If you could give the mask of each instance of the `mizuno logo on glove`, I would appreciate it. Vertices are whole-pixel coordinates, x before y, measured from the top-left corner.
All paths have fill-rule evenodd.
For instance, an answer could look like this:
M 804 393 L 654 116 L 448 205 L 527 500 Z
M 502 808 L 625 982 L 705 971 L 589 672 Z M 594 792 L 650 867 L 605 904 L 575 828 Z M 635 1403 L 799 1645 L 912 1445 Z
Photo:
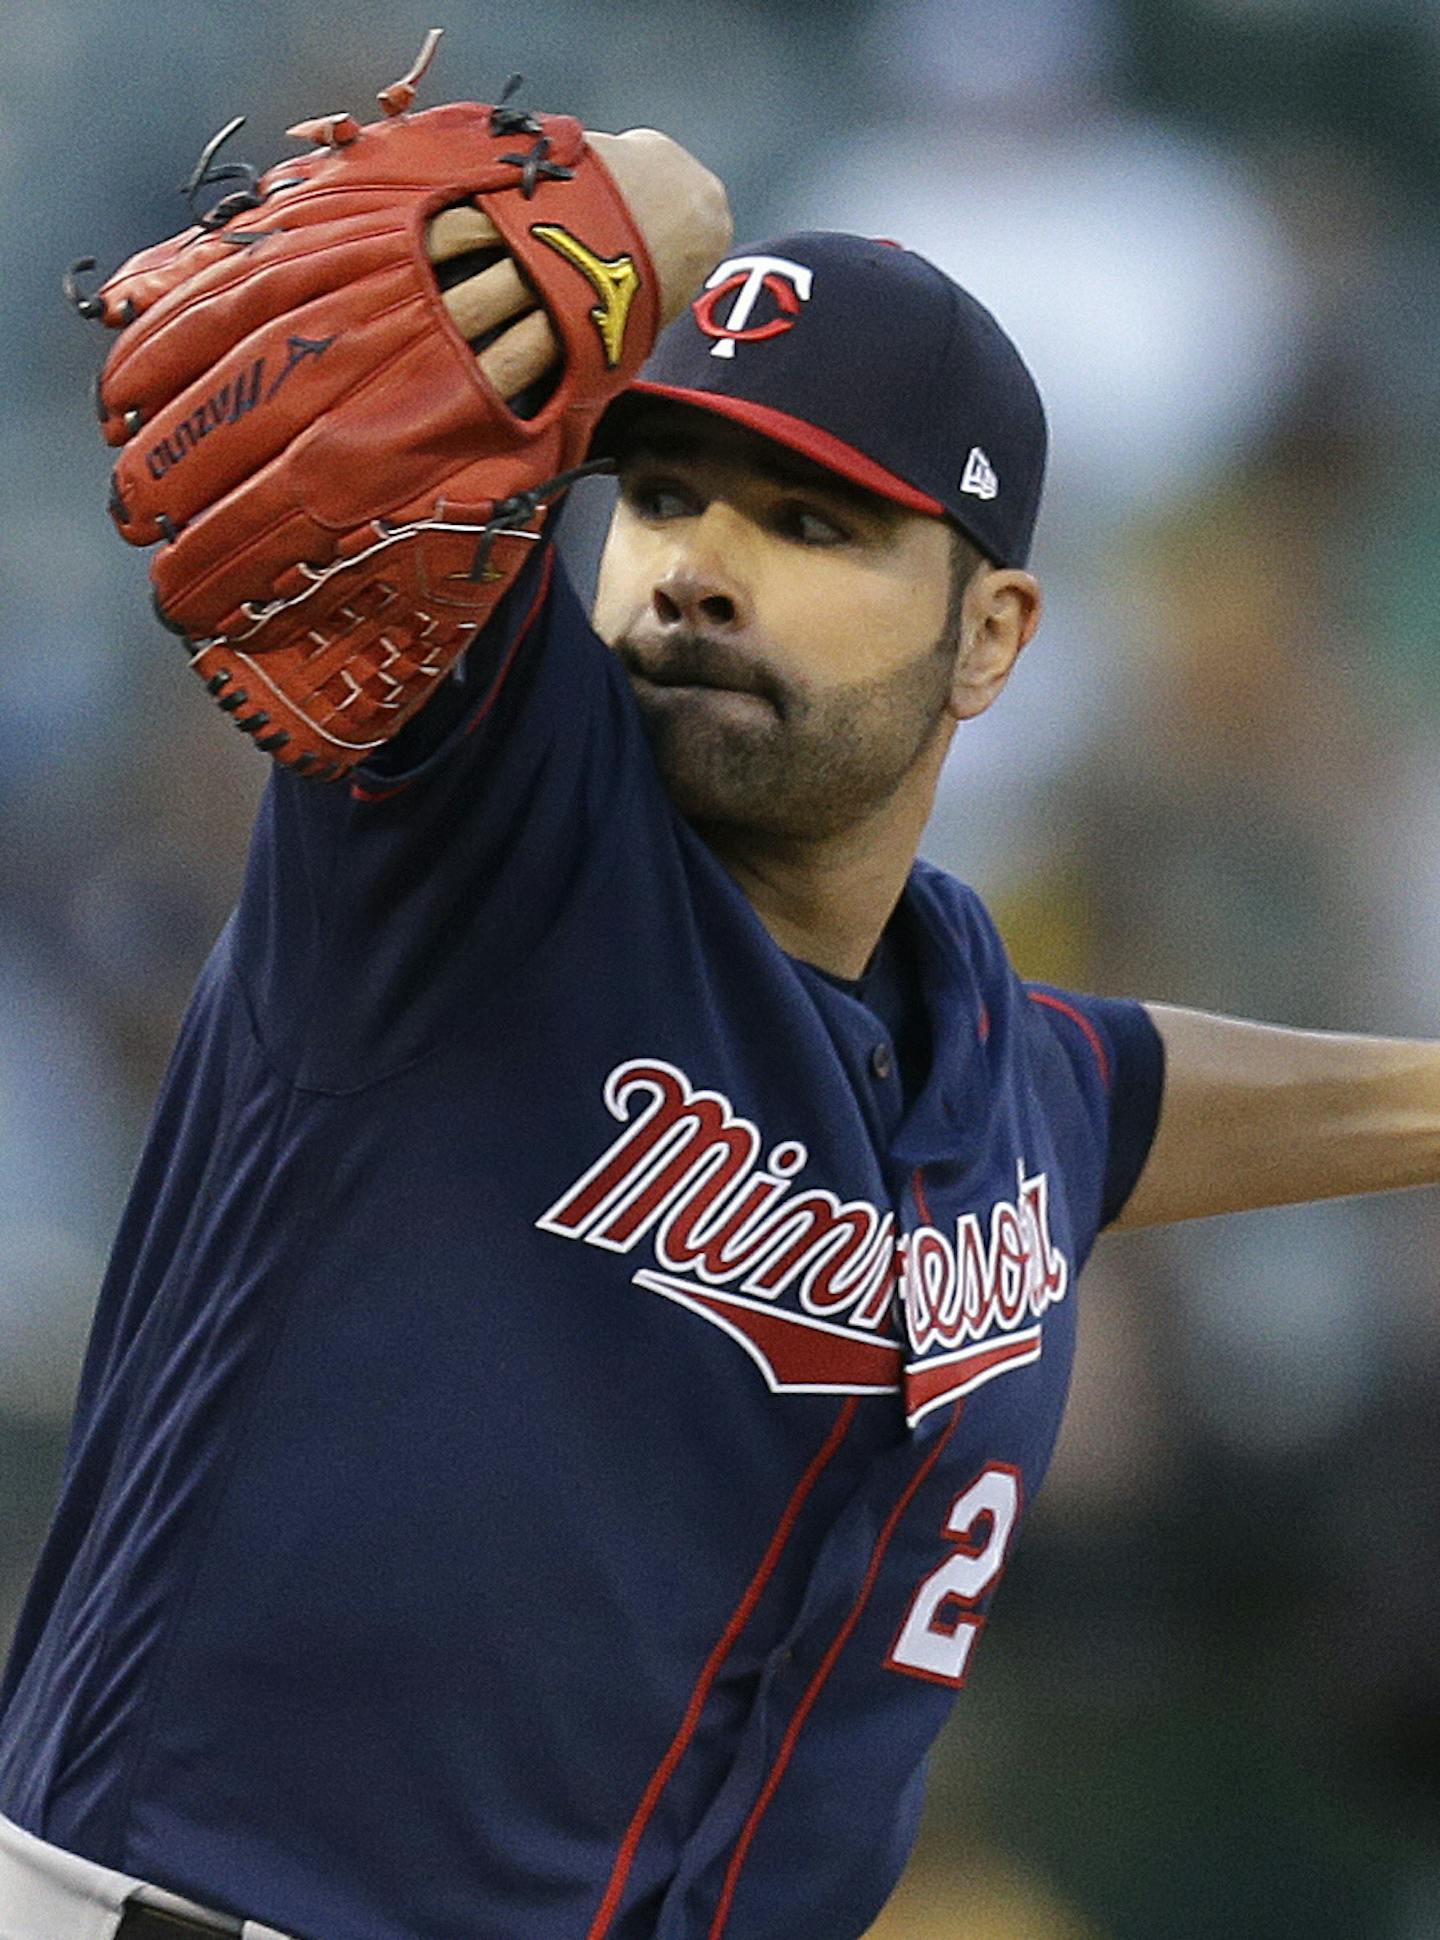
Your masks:
M 621 360 L 629 312 L 640 281 L 633 258 L 626 253 L 606 260 L 563 227 L 555 224 L 532 224 L 531 233 L 571 262 L 585 276 L 601 300 L 589 313 L 598 328 L 609 369 L 617 367 Z
M 151 447 L 145 458 L 150 477 L 160 480 L 185 458 L 210 432 L 235 423 L 258 405 L 268 404 L 303 360 L 320 357 L 336 339 L 334 335 L 320 339 L 290 335 L 286 362 L 265 388 L 266 356 L 256 358 L 239 378 L 225 382 L 168 436 Z

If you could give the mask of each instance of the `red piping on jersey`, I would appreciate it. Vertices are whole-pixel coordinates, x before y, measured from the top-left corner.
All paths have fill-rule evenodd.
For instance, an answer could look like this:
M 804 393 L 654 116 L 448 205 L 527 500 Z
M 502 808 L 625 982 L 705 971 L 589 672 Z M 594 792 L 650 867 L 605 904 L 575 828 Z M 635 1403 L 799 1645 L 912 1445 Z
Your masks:
M 912 1184 L 918 1210 L 925 1225 L 933 1227 L 934 1222 L 923 1187 L 922 1169 L 918 1166 L 914 1171 Z
M 887 1549 L 902 1515 L 938 1460 L 960 1420 L 964 1405 L 963 1397 L 957 1400 L 948 1423 L 910 1480 L 879 1533 L 854 1604 L 801 1699 L 775 1757 L 769 1776 L 743 1827 L 729 1865 L 707 1940 L 721 1940 L 746 1858 L 761 1821 L 774 1796 L 810 1712 L 862 1614 L 875 1583 Z
M 587 1934 L 587 1940 L 601 1940 L 612 1924 L 648 1822 L 695 1732 L 716 1676 L 748 1621 L 785 1549 L 805 1501 L 848 1433 L 860 1403 L 853 1396 L 841 1408 L 827 1438 L 796 1485 L 752 1579 L 701 1672 L 675 1736 L 648 1783 L 618 1851 L 603 1901 Z
M 1027 994 L 1032 1002 L 1045 1005 L 1065 1015 L 1078 1025 L 1086 1037 L 1096 1058 L 1103 1084 L 1108 1089 L 1111 1084 L 1111 1071 L 1109 1058 L 1099 1034 L 1090 1020 L 1074 1006 L 1047 992 L 1028 990 Z
M 517 631 L 496 677 L 485 699 L 463 730 L 461 738 L 468 737 L 489 714 L 497 700 L 514 662 L 519 649 L 535 620 L 549 590 L 554 558 L 553 547 L 546 547 L 539 585 L 530 607 Z M 351 798 L 369 804 L 384 801 L 406 790 L 419 778 L 418 774 L 384 789 L 368 789 L 358 782 L 351 785 Z

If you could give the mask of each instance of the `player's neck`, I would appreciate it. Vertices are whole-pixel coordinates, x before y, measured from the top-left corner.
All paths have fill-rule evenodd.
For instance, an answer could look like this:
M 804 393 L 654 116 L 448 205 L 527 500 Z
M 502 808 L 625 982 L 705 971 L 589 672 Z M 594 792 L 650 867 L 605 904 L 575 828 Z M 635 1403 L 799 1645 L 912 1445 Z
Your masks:
M 905 886 L 932 806 L 938 769 L 927 762 L 912 772 L 893 796 L 861 823 L 837 835 L 808 839 L 778 839 L 743 830 L 705 831 L 707 841 L 736 880 L 772 938 L 785 952 L 842 978 L 862 975 Z

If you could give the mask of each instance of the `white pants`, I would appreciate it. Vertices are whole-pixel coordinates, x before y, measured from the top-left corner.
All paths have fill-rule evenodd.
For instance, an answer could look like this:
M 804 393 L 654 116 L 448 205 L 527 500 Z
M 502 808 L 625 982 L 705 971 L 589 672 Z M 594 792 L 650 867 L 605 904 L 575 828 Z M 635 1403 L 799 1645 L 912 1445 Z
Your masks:
M 236 1940 L 289 1940 L 275 1929 L 213 1911 L 177 1895 L 97 1864 L 36 1837 L 0 1815 L 0 1940 L 112 1940 L 127 1902 L 207 1921 Z

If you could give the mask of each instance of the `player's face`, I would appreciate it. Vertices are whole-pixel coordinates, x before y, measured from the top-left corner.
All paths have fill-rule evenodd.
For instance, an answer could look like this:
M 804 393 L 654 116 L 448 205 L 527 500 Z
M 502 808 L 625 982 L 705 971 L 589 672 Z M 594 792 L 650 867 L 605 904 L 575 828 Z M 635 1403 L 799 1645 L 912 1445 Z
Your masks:
M 946 725 L 955 652 L 950 626 L 951 540 L 942 521 L 906 512 L 769 441 L 703 411 L 661 406 L 638 421 L 622 465 L 620 495 L 601 564 L 593 624 L 630 674 L 666 784 L 681 810 L 699 823 L 802 837 L 843 831 L 887 799 Z

